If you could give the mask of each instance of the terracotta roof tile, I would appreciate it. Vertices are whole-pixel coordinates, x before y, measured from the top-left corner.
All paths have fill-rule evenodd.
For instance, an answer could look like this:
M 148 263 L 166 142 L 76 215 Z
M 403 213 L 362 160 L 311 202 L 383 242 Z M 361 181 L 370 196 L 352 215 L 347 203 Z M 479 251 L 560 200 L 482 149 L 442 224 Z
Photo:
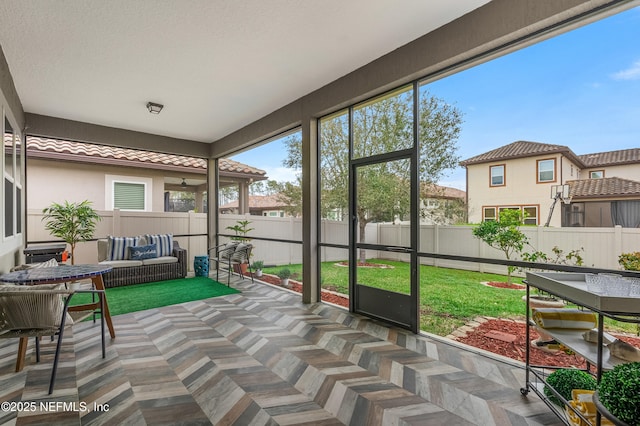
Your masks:
M 423 185 L 422 194 L 423 197 L 439 198 L 450 199 L 457 199 L 466 200 L 466 192 L 457 188 L 442 186 L 434 184 L 429 184 L 424 186 Z
M 640 163 L 640 148 L 629 149 L 587 154 L 578 156 L 583 162 L 588 167 L 610 166 L 615 165 L 633 163 Z
M 611 178 L 574 180 L 566 183 L 570 185 L 570 194 L 574 200 L 578 199 L 585 198 L 632 196 L 640 197 L 640 182 L 616 177 L 609 177 Z
M 287 204 L 279 200 L 277 194 L 272 195 L 249 195 L 249 207 L 259 209 L 278 208 L 287 206 Z M 220 209 L 238 208 L 238 200 L 235 200 L 220 206 Z
M 46 153 L 66 154 L 70 156 L 85 157 L 92 157 L 98 159 L 114 159 L 127 161 L 133 164 L 140 163 L 186 167 L 202 170 L 207 170 L 207 160 L 200 158 L 160 153 L 85 143 L 29 136 L 26 143 L 28 152 L 37 152 L 42 153 L 41 157 L 46 157 Z M 266 176 L 266 171 L 229 159 L 219 159 L 219 170 L 258 176 Z
M 575 160 L 579 160 L 577 156 L 566 146 L 525 141 L 517 141 L 512 143 L 470 158 L 462 161 L 459 165 L 466 166 L 472 164 L 477 164 L 502 160 L 556 153 L 562 153 Z

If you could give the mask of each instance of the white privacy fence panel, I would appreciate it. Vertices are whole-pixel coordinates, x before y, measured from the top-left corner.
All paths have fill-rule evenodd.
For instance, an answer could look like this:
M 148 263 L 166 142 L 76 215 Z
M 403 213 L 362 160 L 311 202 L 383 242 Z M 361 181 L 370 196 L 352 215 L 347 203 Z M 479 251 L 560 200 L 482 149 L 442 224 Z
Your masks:
M 530 240 L 530 246 L 525 249 L 530 252 L 539 250 L 553 258 L 553 248 L 557 247 L 563 251 L 565 255 L 571 251 L 579 249 L 585 266 L 612 269 L 619 269 L 618 256 L 622 253 L 640 251 L 640 229 L 631 229 L 618 227 L 612 228 L 564 228 L 542 227 L 522 227 L 521 229 Z M 504 253 L 491 247 L 472 235 L 473 226 L 456 226 L 422 225 L 420 231 L 420 252 L 500 259 L 506 259 Z M 489 272 L 506 273 L 505 266 L 423 258 L 421 263 L 439 266 Z M 380 224 L 380 235 L 387 239 L 381 239 L 380 244 L 397 244 L 398 230 L 386 229 L 405 225 Z M 384 254 L 389 258 L 398 257 L 393 254 Z
M 95 239 L 104 238 L 110 235 L 117 236 L 133 236 L 147 234 L 170 233 L 174 235 L 194 235 L 175 238 L 183 249 L 187 249 L 188 259 L 188 268 L 192 269 L 194 256 L 207 254 L 207 215 L 203 213 L 192 213 L 134 212 L 116 210 L 112 211 L 97 211 L 102 220 L 97 223 L 95 235 Z M 43 215 L 40 210 L 29 210 L 27 217 L 27 242 L 33 243 L 56 240 L 45 228 L 45 223 L 42 219 Z M 97 245 L 96 240 L 77 244 L 75 255 L 75 263 L 97 263 Z
M 551 256 L 553 247 L 557 246 L 566 253 L 579 248 L 585 265 L 599 268 L 620 269 L 617 260 L 621 253 L 640 251 L 640 229 L 620 228 L 578 228 L 522 227 L 522 231 L 528 236 L 531 244 L 527 251 L 541 250 Z M 171 233 L 175 235 L 193 235 L 175 238 L 182 247 L 188 250 L 190 270 L 195 256 L 207 254 L 207 215 L 203 213 L 172 213 L 128 212 L 116 211 L 98 211 L 102 218 L 97 227 L 96 238 L 104 238 L 109 235 L 131 236 L 149 233 Z M 472 235 L 473 226 L 456 226 L 422 225 L 420 229 L 420 252 L 486 258 L 505 259 L 503 252 L 494 249 Z M 235 225 L 238 220 L 250 220 L 251 236 L 302 242 L 302 218 L 278 218 L 258 216 L 220 215 L 220 233 L 234 233 L 225 227 Z M 256 239 L 253 260 L 262 260 L 269 266 L 302 263 L 302 243 L 283 243 Z M 394 246 L 409 246 L 410 228 L 408 224 L 368 224 L 365 229 L 365 239 L 366 243 Z M 320 242 L 348 245 L 348 222 L 321 221 Z M 487 272 L 506 273 L 505 266 L 427 258 L 421 258 L 422 264 Z M 31 243 L 55 240 L 45 229 L 41 210 L 29 210 L 27 217 L 27 241 Z M 93 242 L 79 243 L 76 252 L 76 263 L 93 263 L 97 261 L 97 244 Z M 321 261 L 347 260 L 348 250 L 332 248 L 321 248 Z M 406 260 L 406 255 L 395 253 L 366 250 L 367 259 L 382 257 L 393 260 Z
M 251 236 L 284 240 L 302 241 L 302 218 L 283 218 L 260 216 L 226 214 L 219 216 L 220 233 L 225 234 L 234 234 L 234 231 L 226 229 L 229 226 L 233 226 L 240 220 L 247 220 L 251 222 L 248 228 L 254 228 L 249 233 Z M 254 246 L 252 260 L 262 260 L 267 265 L 297 264 L 302 262 L 302 244 L 284 243 L 269 241 L 255 240 L 251 242 Z M 221 238 L 221 242 L 225 242 L 229 238 Z

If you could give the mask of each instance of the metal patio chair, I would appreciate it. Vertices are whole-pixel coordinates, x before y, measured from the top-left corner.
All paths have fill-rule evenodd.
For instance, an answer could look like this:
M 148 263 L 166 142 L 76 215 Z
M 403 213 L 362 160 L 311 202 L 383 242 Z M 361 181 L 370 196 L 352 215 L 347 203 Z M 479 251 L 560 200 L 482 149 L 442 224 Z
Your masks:
M 98 296 L 99 300 L 98 308 L 101 320 L 102 358 L 106 356 L 104 327 L 105 323 L 102 313 L 104 302 L 104 290 L 70 290 L 64 289 L 63 285 L 39 285 L 35 286 L 17 285 L 0 285 L 0 338 L 20 338 L 18 353 L 17 372 L 21 368 L 26 353 L 28 337 L 35 337 L 36 362 L 40 362 L 40 337 L 45 336 L 58 336 L 48 393 L 52 393 L 54 387 L 61 346 L 65 328 L 88 317 L 98 313 L 94 310 L 77 311 L 68 305 L 72 297 L 75 293 L 92 293 Z
M 251 251 L 253 247 L 251 244 L 243 243 L 238 243 L 237 240 L 208 249 L 210 253 L 215 253 L 214 257 L 210 256 L 210 260 L 216 263 L 216 280 L 219 281 L 219 271 L 222 264 L 228 272 L 228 287 L 230 284 L 230 278 L 235 266 L 237 266 L 237 271 L 244 280 L 244 273 L 241 265 L 246 264 L 249 271 L 252 282 L 253 282 L 253 276 L 249 259 L 250 259 Z

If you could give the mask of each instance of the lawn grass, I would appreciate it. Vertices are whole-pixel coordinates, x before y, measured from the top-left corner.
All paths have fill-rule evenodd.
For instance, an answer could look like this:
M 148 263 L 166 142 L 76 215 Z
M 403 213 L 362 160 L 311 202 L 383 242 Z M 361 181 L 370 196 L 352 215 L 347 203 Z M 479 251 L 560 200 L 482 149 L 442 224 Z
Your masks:
M 490 281 L 506 282 L 506 276 L 501 275 L 420 265 L 420 328 L 424 331 L 444 336 L 478 316 L 486 316 L 502 318 L 525 319 L 525 303 L 522 299 L 524 291 L 483 286 L 479 283 Z M 376 259 L 371 262 L 394 266 L 390 269 L 358 268 L 358 282 L 375 287 L 407 294 L 409 290 L 409 263 Z M 322 287 L 348 295 L 348 268 L 339 266 L 336 262 L 323 262 L 321 266 Z M 618 330 L 635 333 L 636 329 L 635 325 L 616 322 L 606 319 L 606 327 L 611 330 Z M 302 273 L 302 264 L 285 266 L 301 279 Z M 274 274 L 283 267 L 265 268 L 264 272 Z M 522 279 L 514 276 L 513 282 L 521 283 Z
M 230 294 L 239 293 L 239 291 L 206 277 L 193 277 L 187 278 L 124 286 L 105 289 L 110 313 L 112 316 L 149 309 Z M 91 294 L 75 294 L 69 304 L 77 305 L 91 302 Z

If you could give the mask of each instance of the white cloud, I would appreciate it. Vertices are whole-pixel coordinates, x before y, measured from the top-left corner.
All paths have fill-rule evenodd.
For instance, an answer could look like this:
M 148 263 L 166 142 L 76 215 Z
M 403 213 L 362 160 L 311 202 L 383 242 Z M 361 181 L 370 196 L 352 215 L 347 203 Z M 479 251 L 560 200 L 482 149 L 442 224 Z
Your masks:
M 636 61 L 632 66 L 626 69 L 617 72 L 612 74 L 612 78 L 616 80 L 636 80 L 640 79 L 640 61 Z
M 269 180 L 274 180 L 280 182 L 286 182 L 284 181 L 292 182 L 296 182 L 296 174 L 297 172 L 293 169 L 282 167 L 258 167 L 266 171 L 267 176 Z
M 444 186 L 455 188 L 465 191 L 466 191 L 466 180 L 467 179 L 463 178 L 462 179 L 448 180 L 442 180 L 438 182 L 439 185 Z

